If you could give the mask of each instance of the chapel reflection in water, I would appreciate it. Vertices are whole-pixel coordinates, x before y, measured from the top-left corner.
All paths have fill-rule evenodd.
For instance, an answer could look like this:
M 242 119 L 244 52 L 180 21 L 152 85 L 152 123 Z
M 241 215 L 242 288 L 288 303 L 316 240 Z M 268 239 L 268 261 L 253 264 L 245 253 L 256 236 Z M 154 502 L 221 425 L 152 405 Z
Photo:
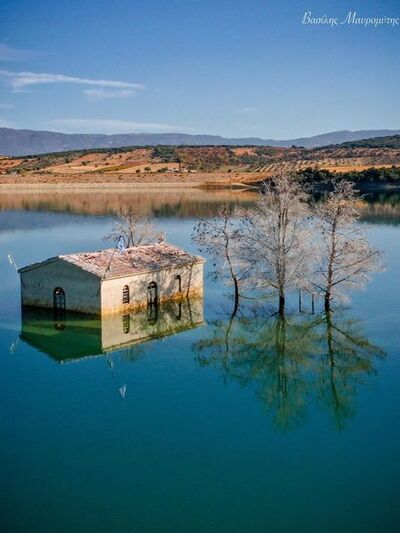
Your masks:
M 102 317 L 86 315 L 77 313 L 69 313 L 64 310 L 52 310 L 22 307 L 22 326 L 20 336 L 21 340 L 61 363 L 86 357 L 107 354 L 115 351 L 126 350 L 131 347 L 153 340 L 180 333 L 203 324 L 203 302 L 201 298 L 169 302 L 158 306 L 149 306 L 143 309 L 128 313 L 118 313 L 106 315 Z

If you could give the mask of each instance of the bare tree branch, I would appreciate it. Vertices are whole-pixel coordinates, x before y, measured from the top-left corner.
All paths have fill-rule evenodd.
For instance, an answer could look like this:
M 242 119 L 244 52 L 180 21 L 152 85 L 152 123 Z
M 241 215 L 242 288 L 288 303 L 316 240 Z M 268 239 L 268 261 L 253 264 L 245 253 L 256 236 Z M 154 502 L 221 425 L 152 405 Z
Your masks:
M 314 210 L 320 237 L 316 253 L 316 265 L 313 274 L 313 284 L 320 287 L 320 291 L 324 297 L 326 310 L 329 310 L 333 298 L 346 299 L 350 288 L 359 288 L 369 281 L 369 273 L 383 269 L 383 254 L 369 245 L 365 232 L 361 226 L 356 224 L 360 214 L 359 199 L 352 183 L 336 178 L 333 182 L 333 189 L 325 201 L 315 204 Z
M 164 240 L 164 236 L 163 233 L 158 231 L 150 219 L 139 214 L 132 208 L 128 208 L 122 210 L 117 213 L 118 219 L 113 224 L 112 228 L 108 234 L 102 240 L 116 242 L 122 237 L 125 247 L 134 247 L 155 242 L 160 242 Z
M 252 266 L 252 274 L 254 279 L 259 287 L 269 287 L 277 290 L 279 294 L 279 312 L 284 313 L 285 297 L 287 291 L 296 288 L 305 288 L 310 286 L 306 275 L 309 263 L 312 237 L 309 219 L 309 210 L 307 202 L 307 196 L 296 178 L 288 174 L 282 173 L 271 180 L 263 183 L 261 194 L 256 209 L 247 215 L 245 236 L 248 259 Z

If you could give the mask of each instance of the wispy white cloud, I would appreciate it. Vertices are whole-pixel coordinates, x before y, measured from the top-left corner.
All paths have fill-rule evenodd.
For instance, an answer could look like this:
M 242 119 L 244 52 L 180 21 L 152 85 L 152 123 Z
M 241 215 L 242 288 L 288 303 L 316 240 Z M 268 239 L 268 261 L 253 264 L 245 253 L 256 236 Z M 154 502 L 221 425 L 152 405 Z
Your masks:
M 103 133 L 107 134 L 120 133 L 149 133 L 178 132 L 193 132 L 194 130 L 189 128 L 171 124 L 147 122 L 139 122 L 119 120 L 109 119 L 92 119 L 70 118 L 61 118 L 48 121 L 42 123 L 44 127 L 50 128 L 56 131 L 60 131 L 76 133 Z
M 105 90 L 101 88 L 96 88 L 94 89 L 85 89 L 83 92 L 87 98 L 91 101 L 96 101 L 106 99 L 122 99 L 130 97 L 134 95 L 135 91 L 131 89 L 111 90 Z
M 9 62 L 18 61 L 22 61 L 32 59 L 38 56 L 42 55 L 42 53 L 37 51 L 25 49 L 19 49 L 11 47 L 4 43 L 0 43 L 0 61 L 11 61 Z
M 250 106 L 247 106 L 234 110 L 235 115 L 236 114 L 245 114 L 255 112 L 257 109 L 254 107 Z
M 12 109 L 16 106 L 14 104 L 4 103 L 0 103 L 0 109 Z
M 145 87 L 141 84 L 114 80 L 94 79 L 70 76 L 62 74 L 36 73 L 30 72 L 13 72 L 6 70 L 0 70 L 0 76 L 6 78 L 14 91 L 17 92 L 22 90 L 27 87 L 48 84 L 73 84 L 107 88 L 114 89 L 139 90 Z

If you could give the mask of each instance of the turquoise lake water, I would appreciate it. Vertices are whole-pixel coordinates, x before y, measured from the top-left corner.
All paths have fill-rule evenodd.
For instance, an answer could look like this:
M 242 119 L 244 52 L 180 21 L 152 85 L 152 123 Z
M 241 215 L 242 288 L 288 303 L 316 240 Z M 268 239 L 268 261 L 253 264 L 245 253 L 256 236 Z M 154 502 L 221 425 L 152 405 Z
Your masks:
M 328 324 L 317 301 L 315 316 L 305 296 L 304 313 L 298 314 L 296 299 L 291 300 L 285 324 L 267 312 L 273 301 L 263 307 L 250 305 L 231 322 L 229 288 L 206 278 L 203 318 L 197 303 L 182 308 L 178 324 L 175 307 L 162 309 L 161 315 L 149 325 L 146 316 L 132 317 L 132 324 L 142 335 L 142 342 L 118 347 L 101 345 L 101 331 L 110 326 L 86 317 L 68 317 L 61 327 L 50 318 L 36 313 L 21 316 L 19 279 L 6 257 L 10 251 L 19 267 L 61 253 L 104 248 L 102 238 L 111 225 L 113 208 L 102 204 L 94 211 L 90 209 L 91 195 L 83 201 L 48 199 L 44 202 L 2 202 L 0 213 L 0 368 L 1 426 L 0 528 L 2 532 L 46 533 L 83 532 L 258 532 L 374 532 L 392 532 L 400 530 L 398 504 L 400 493 L 400 201 L 398 197 L 378 198 L 366 208 L 362 219 L 372 243 L 385 251 L 387 270 L 375 275 L 364 291 L 355 293 L 346 309 L 336 310 Z M 211 216 L 220 205 L 217 192 L 200 201 L 189 196 L 142 207 L 153 215 L 170 242 L 196 252 L 190 237 L 196 214 Z M 136 193 L 130 200 L 140 206 L 142 197 Z M 333 348 L 327 344 L 328 334 L 333 338 Z M 237 194 L 231 201 L 243 201 Z

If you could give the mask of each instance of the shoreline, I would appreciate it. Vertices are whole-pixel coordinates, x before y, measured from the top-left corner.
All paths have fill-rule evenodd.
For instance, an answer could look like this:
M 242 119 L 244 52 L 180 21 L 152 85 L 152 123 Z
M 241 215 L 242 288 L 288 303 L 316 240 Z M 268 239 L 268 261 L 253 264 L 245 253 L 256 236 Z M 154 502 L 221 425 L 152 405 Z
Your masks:
M 95 190 L 107 191 L 161 189 L 183 189 L 204 188 L 201 184 L 193 182 L 191 183 L 101 183 L 97 182 L 95 183 L 0 183 L 0 191 L 3 190 L 30 192 L 66 190 L 70 190 L 75 192 Z
M 167 191 L 169 192 L 177 190 L 183 191 L 187 190 L 198 191 L 230 191 L 235 192 L 258 191 L 259 187 L 257 183 L 252 184 L 240 183 L 221 183 L 215 184 L 196 182 L 142 183 L 102 183 L 96 182 L 91 184 L 89 183 L 0 183 L 0 192 L 27 193 L 63 192 L 68 191 L 72 193 L 87 193 L 92 191 L 97 193 L 102 192 L 106 193 L 119 192 L 130 192 Z M 395 191 L 400 191 L 400 184 L 379 184 L 369 183 L 367 184 L 356 184 L 356 188 L 362 193 L 371 193 Z M 327 187 L 321 187 L 315 183 L 314 192 L 323 192 Z
M 102 183 L 96 182 L 94 183 L 0 183 L 0 191 L 21 192 L 54 192 L 67 190 L 75 193 L 92 191 L 101 192 L 132 191 L 165 190 L 189 190 L 187 189 L 204 191 L 207 190 L 226 190 L 239 191 L 254 190 L 258 188 L 254 185 L 242 183 L 218 183 L 214 184 L 205 182 L 166 182 L 156 183 L 152 182 L 146 183 Z
M 0 175 L 0 192 L 31 193 L 61 192 L 68 191 L 75 193 L 95 191 L 104 193 L 111 192 L 180 191 L 189 190 L 196 191 L 258 191 L 263 180 L 270 177 L 244 173 L 232 176 L 218 174 L 214 175 L 210 174 L 197 175 L 196 178 L 170 181 L 166 179 L 160 179 L 157 175 L 152 175 L 153 180 L 114 180 L 107 180 L 101 181 L 97 178 L 93 181 L 78 179 L 77 180 L 52 176 L 52 180 L 43 179 L 43 176 L 30 175 L 26 181 L 15 179 L 8 179 Z M 400 183 L 388 181 L 362 181 L 352 180 L 360 193 L 366 193 L 396 191 L 400 191 Z M 308 182 L 314 192 L 324 192 L 327 188 L 327 182 L 315 180 Z

